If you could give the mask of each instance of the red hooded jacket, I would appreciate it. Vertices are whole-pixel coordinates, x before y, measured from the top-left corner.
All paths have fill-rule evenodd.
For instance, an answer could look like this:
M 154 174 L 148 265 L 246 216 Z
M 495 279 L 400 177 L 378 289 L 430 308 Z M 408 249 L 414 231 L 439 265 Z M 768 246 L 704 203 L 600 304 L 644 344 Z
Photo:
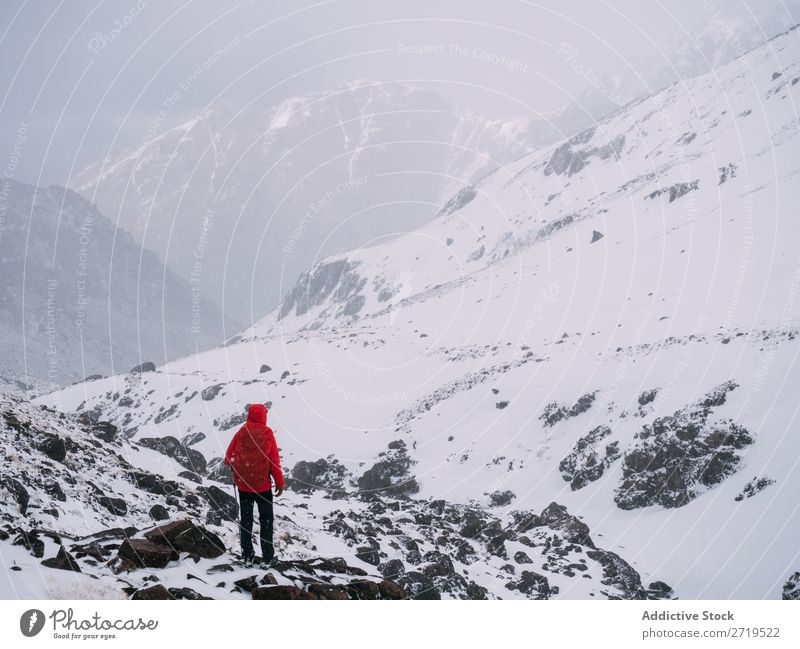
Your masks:
M 234 482 L 239 490 L 254 493 L 260 493 L 271 489 L 272 485 L 270 477 L 274 478 L 277 487 L 283 490 L 284 480 L 280 465 L 278 450 L 273 431 L 266 425 L 267 411 L 263 404 L 251 404 L 249 407 L 247 421 L 235 434 L 230 443 L 225 454 L 224 463 L 232 467 Z

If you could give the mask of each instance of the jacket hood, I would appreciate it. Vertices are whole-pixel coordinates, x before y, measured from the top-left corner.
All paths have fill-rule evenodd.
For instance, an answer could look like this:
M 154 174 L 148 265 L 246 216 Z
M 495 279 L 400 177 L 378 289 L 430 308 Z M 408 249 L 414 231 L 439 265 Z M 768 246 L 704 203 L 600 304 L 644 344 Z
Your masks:
M 255 404 L 249 404 L 247 420 L 249 423 L 266 424 L 267 418 L 267 410 L 264 404 L 257 403 Z

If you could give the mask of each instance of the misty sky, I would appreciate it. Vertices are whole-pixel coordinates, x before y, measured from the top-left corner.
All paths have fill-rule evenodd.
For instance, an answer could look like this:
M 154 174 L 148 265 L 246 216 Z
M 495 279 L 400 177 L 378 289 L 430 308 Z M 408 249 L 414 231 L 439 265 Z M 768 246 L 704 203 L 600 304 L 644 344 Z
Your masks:
M 249 106 L 265 108 L 289 96 L 327 89 L 349 79 L 403 80 L 431 86 L 457 108 L 505 118 L 560 109 L 585 88 L 588 79 L 624 68 L 642 54 L 655 54 L 665 65 L 671 63 L 661 50 L 668 42 L 734 23 L 768 34 L 767 16 L 798 17 L 797 4 L 774 0 L 581 1 L 572 0 L 522 1 L 406 0 L 399 2 L 360 0 L 246 1 L 242 2 L 127 0 L 100 2 L 56 0 L 29 2 L 5 0 L 0 25 L 0 89 L 0 163 L 14 156 L 13 177 L 24 182 L 68 184 L 69 178 L 89 163 L 190 118 L 212 102 L 222 102 L 236 110 Z

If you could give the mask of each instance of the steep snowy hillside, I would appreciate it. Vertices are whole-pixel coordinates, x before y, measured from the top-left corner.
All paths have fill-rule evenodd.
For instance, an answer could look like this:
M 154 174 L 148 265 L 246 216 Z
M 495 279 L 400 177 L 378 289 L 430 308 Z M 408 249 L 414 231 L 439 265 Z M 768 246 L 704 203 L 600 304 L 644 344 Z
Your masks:
M 236 331 L 236 321 L 224 318 L 217 308 L 168 270 L 153 253 L 143 249 L 80 196 L 67 189 L 54 186 L 38 188 L 6 179 L 2 196 L 2 224 L 0 238 L 0 376 L 6 377 L 0 390 L 20 391 L 49 389 L 94 375 L 118 373 L 148 360 L 159 363 L 223 343 L 225 335 Z
M 509 164 L 457 194 L 431 223 L 391 242 L 324 259 L 304 273 L 278 309 L 225 348 L 187 357 L 145 375 L 126 375 L 76 386 L 42 398 L 55 408 L 110 420 L 131 440 L 204 434 L 195 445 L 214 472 L 248 401 L 272 401 L 271 419 L 296 490 L 397 498 L 397 506 L 419 507 L 419 517 L 402 517 L 421 536 L 437 498 L 491 518 L 459 530 L 461 538 L 485 538 L 487 529 L 510 530 L 532 510 L 540 524 L 562 506 L 587 524 L 595 543 L 623 559 L 645 581 L 664 580 L 679 598 L 777 598 L 800 565 L 800 520 L 795 503 L 800 483 L 800 448 L 794 431 L 800 376 L 795 368 L 798 352 L 799 224 L 792 214 L 800 193 L 797 106 L 800 95 L 800 35 L 795 29 L 717 70 L 630 105 L 575 137 Z M 483 584 L 494 597 L 523 592 L 519 583 L 557 583 L 560 597 L 615 596 L 584 588 L 595 581 L 572 578 L 582 569 L 530 554 L 518 536 L 491 533 L 491 546 L 510 559 Z M 416 567 L 420 558 L 412 546 L 377 534 L 370 545 L 382 570 Z M 354 548 L 364 548 L 364 528 L 343 521 L 327 531 Z M 564 542 L 527 537 L 538 551 Z M 487 571 L 484 560 L 463 569 Z
M 325 92 L 285 100 L 268 111 L 246 110 L 235 113 L 213 106 L 185 124 L 144 141 L 140 147 L 93 164 L 77 176 L 71 186 L 92 201 L 184 277 L 198 280 L 205 295 L 224 306 L 225 311 L 249 322 L 265 316 L 301 270 L 312 264 L 317 254 L 326 255 L 413 229 L 429 220 L 446 193 L 508 160 L 518 158 L 542 141 L 554 141 L 556 130 L 524 120 L 507 124 L 453 109 L 433 92 L 405 84 L 356 81 Z M 202 244 L 201 269 L 197 272 L 198 249 Z M 540 139 L 542 128 L 550 131 L 549 140 Z

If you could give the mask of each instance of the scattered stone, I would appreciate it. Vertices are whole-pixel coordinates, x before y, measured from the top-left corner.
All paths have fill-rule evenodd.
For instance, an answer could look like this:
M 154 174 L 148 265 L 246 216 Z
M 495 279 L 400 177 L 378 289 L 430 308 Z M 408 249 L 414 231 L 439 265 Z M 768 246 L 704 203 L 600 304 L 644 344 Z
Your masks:
M 611 430 L 608 426 L 602 425 L 593 429 L 586 435 L 579 439 L 572 451 L 560 462 L 559 469 L 565 481 L 570 482 L 570 486 L 573 491 L 581 489 L 591 482 L 598 480 L 612 463 L 621 457 L 619 442 L 613 442 L 600 449 L 600 442 L 611 434 Z
M 738 502 L 755 495 L 767 487 L 775 483 L 775 480 L 765 477 L 760 478 L 754 477 L 751 481 L 746 484 L 742 492 L 733 499 Z
M 800 600 L 800 571 L 799 571 L 792 574 L 783 586 L 782 593 L 782 600 Z
M 268 365 L 264 364 L 262 364 L 260 368 L 259 372 L 263 374 L 264 373 L 271 371 L 272 368 Z
M 130 599 L 135 600 L 171 600 L 173 598 L 168 589 L 164 586 L 160 584 L 157 584 L 149 587 L 137 590 L 133 593 Z
M 127 514 L 128 510 L 127 504 L 124 499 L 105 496 L 101 496 L 98 500 L 100 505 L 101 505 L 115 516 L 124 516 Z
M 501 507 L 509 505 L 516 496 L 512 491 L 507 490 L 505 491 L 497 491 L 493 492 L 490 496 L 490 502 L 491 506 L 496 507 Z
M 179 473 L 179 477 L 189 480 L 197 484 L 202 484 L 202 478 L 195 473 L 187 470 Z
M 211 485 L 212 486 L 202 487 L 197 490 L 198 494 L 206 500 L 213 511 L 217 513 L 224 520 L 232 522 L 236 522 L 238 517 L 238 504 L 236 498 L 218 487 Z
M 186 552 L 204 558 L 217 558 L 225 553 L 226 549 L 220 538 L 215 534 L 206 529 L 196 525 L 188 519 L 182 519 L 155 528 L 145 533 L 145 538 L 149 541 L 165 546 L 176 552 Z
M 61 546 L 56 556 L 55 557 L 43 560 L 41 563 L 46 567 L 77 572 L 82 572 L 77 562 L 73 556 L 67 552 L 63 545 Z
M 26 488 L 17 480 L 9 476 L 3 475 L 0 478 L 0 486 L 10 492 L 17 504 L 20 512 L 23 516 L 26 516 L 30 497 Z
M 600 232 L 596 230 L 593 230 L 592 235 L 592 237 L 590 243 L 594 243 L 604 237 L 603 233 Z
M 152 372 L 156 372 L 156 367 L 154 363 L 148 361 L 134 367 L 130 370 L 129 374 L 140 374 Z
M 201 399 L 205 401 L 209 401 L 214 399 L 222 390 L 224 388 L 224 384 L 217 384 L 204 388 L 201 392 Z
M 170 457 L 187 469 L 200 474 L 205 474 L 207 464 L 204 456 L 197 450 L 186 447 L 176 438 L 172 436 L 166 436 L 154 438 L 143 438 L 138 441 L 139 445 L 156 451 Z

